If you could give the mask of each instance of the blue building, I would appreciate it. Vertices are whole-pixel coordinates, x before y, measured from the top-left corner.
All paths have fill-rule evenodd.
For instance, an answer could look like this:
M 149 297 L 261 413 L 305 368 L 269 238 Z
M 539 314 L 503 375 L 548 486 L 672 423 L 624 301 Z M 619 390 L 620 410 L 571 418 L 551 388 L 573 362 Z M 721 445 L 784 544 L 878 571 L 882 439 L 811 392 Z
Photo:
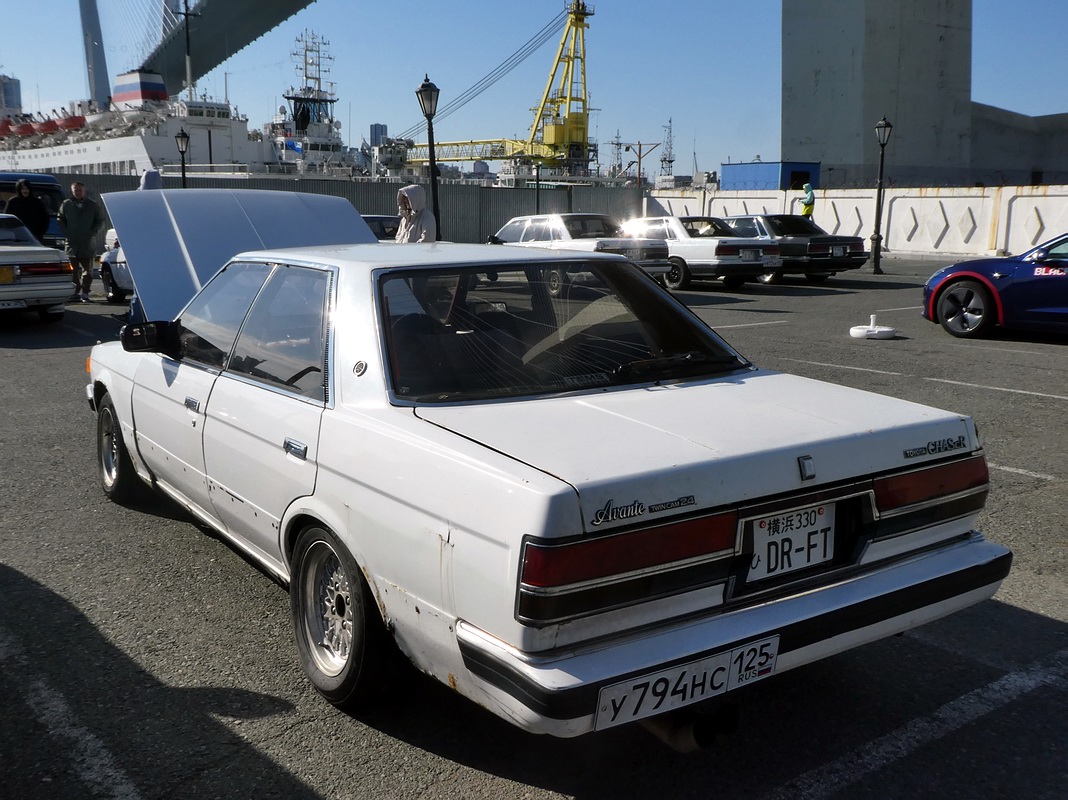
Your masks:
M 719 189 L 724 190 L 777 190 L 781 191 L 800 190 L 805 183 L 810 183 L 814 189 L 820 188 L 820 162 L 750 162 L 721 164 Z

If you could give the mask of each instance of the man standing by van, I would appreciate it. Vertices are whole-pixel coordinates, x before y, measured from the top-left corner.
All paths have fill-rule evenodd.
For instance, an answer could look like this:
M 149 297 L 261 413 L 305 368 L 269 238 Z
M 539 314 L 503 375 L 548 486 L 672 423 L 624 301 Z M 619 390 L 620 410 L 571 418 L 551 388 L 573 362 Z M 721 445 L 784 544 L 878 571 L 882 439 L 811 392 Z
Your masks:
M 90 302 L 88 293 L 92 284 L 95 236 L 104 226 L 104 217 L 97 203 L 87 197 L 85 184 L 75 181 L 71 186 L 71 197 L 63 202 L 58 213 L 58 220 L 60 227 L 67 239 L 66 252 L 74 267 L 74 294 L 72 301 Z

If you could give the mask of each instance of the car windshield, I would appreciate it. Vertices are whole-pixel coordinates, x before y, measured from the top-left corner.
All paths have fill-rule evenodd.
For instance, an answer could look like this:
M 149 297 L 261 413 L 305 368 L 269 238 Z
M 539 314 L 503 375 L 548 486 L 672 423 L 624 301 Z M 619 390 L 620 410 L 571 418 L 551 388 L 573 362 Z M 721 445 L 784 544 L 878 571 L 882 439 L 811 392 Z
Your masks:
M 39 246 L 39 243 L 17 217 L 6 216 L 0 218 L 0 246 L 12 247 L 33 246 Z
M 824 230 L 807 218 L 797 215 L 777 215 L 765 217 L 766 223 L 773 234 L 781 236 L 800 235 L 827 235 Z
M 714 217 L 688 217 L 680 220 L 688 232 L 692 237 L 736 237 L 740 235 L 722 221 Z
M 609 217 L 598 215 L 585 215 L 581 216 L 570 216 L 562 218 L 565 228 L 572 239 L 614 237 L 623 236 L 620 226 Z
M 630 384 L 705 378 L 749 366 L 746 361 L 689 311 L 633 265 L 617 262 L 570 261 L 536 265 L 388 271 L 379 281 L 379 301 L 393 392 L 398 399 L 428 403 L 500 398 L 603 389 Z

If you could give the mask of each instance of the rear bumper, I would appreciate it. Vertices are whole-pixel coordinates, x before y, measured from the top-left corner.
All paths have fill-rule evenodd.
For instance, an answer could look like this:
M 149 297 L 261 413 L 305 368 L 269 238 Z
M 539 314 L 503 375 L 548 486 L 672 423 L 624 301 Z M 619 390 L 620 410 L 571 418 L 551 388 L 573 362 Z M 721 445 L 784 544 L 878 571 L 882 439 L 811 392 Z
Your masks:
M 648 260 L 634 262 L 646 273 L 654 276 L 667 274 L 670 270 L 671 266 L 669 260 L 665 259 L 663 260 Z
M 658 630 L 558 655 L 523 654 L 464 622 L 457 623 L 458 643 L 466 668 L 498 712 L 529 731 L 567 737 L 593 731 L 599 691 L 605 686 L 718 654 L 738 645 L 773 635 L 779 635 L 778 673 L 918 626 L 992 597 L 1009 571 L 1012 553 L 975 532 L 949 545 L 819 589 L 750 607 L 734 609 L 675 623 Z
M 759 262 L 708 262 L 704 263 L 698 262 L 686 262 L 692 277 L 699 278 L 738 277 L 753 279 L 779 268 L 766 266 Z
M 69 300 L 75 288 L 71 280 L 60 283 L 40 284 L 18 284 L 5 286 L 0 293 L 0 308 L 14 309 L 21 308 L 37 308 L 63 305 Z
M 861 256 L 843 259 L 819 258 L 784 258 L 782 267 L 775 270 L 788 274 L 803 274 L 808 273 L 825 274 L 843 272 L 861 268 L 868 260 L 869 254 L 865 253 Z

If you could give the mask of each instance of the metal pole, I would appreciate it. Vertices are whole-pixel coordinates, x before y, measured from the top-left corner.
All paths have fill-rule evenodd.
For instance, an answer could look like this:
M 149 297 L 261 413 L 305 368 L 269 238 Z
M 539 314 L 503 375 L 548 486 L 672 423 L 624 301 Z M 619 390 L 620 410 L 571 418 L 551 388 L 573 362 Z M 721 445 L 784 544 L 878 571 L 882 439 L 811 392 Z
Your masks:
M 440 239 L 440 233 L 441 229 L 439 212 L 437 174 L 432 119 L 427 116 L 427 123 L 429 163 L 431 185 L 432 209 L 435 220 L 435 240 Z
M 874 230 L 872 237 L 873 274 L 879 275 L 884 273 L 880 266 L 881 256 L 881 225 L 885 145 L 880 142 L 880 155 L 877 184 L 876 203 L 876 214 Z
M 187 188 L 186 177 L 186 164 L 185 151 L 180 152 L 181 164 L 181 185 L 183 189 Z
M 535 166 L 535 203 L 534 214 L 540 214 L 540 180 L 541 164 L 539 161 Z

